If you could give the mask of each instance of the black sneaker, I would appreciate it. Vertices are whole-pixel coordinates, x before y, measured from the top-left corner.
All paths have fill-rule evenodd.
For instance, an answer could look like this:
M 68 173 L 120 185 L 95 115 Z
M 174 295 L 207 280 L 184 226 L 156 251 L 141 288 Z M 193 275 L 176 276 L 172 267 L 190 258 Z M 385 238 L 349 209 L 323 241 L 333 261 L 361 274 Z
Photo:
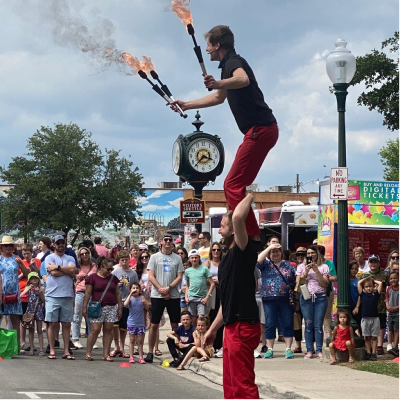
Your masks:
M 50 354 L 50 345 L 48 344 L 46 348 L 46 349 L 45 353 L 48 354 Z
M 370 357 L 370 361 L 377 361 L 377 354 L 371 353 Z
M 147 353 L 146 357 L 145 358 L 145 362 L 148 363 L 153 363 L 153 353 Z
M 377 355 L 384 355 L 384 350 L 382 346 L 378 346 L 377 349 Z
M 176 368 L 181 364 L 181 360 L 180 359 L 176 359 L 170 363 L 170 367 Z
M 399 351 L 400 350 L 393 348 L 389 350 L 389 351 L 387 352 L 395 357 L 399 357 Z
M 364 360 L 369 361 L 371 358 L 371 354 L 370 354 L 366 352 L 365 351 Z
M 77 348 L 76 346 L 72 341 L 71 339 L 69 342 L 69 350 L 73 349 L 74 350 L 78 350 L 78 346 Z
M 266 353 L 268 349 L 266 345 L 264 345 L 263 347 L 262 345 L 261 352 L 262 353 Z
M 54 347 L 55 347 L 59 348 L 60 346 L 60 342 L 57 340 L 55 340 L 55 342 Z

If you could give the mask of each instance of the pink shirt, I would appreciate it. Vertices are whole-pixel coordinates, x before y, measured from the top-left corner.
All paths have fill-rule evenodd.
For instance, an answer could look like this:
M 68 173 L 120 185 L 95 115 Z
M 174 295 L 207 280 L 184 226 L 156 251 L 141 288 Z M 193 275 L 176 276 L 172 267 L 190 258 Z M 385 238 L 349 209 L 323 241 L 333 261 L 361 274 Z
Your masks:
M 108 258 L 109 256 L 109 250 L 104 246 L 100 244 L 96 244 L 96 250 L 99 256 L 102 256 Z
M 307 276 L 307 288 L 310 294 L 322 293 L 326 293 L 326 288 L 322 287 L 319 283 L 316 274 L 313 270 L 310 270 Z M 330 274 L 329 267 L 325 264 L 323 264 L 317 268 L 322 275 L 330 277 Z M 301 275 L 305 272 L 305 268 L 306 268 L 305 264 L 301 264 L 297 267 L 296 274 L 297 276 Z
M 79 274 L 76 275 L 77 282 L 76 287 L 76 292 L 85 292 L 86 288 L 85 283 L 85 279 L 82 278 L 86 275 L 90 276 L 92 274 L 97 272 L 97 267 L 95 263 L 92 263 L 92 267 L 90 270 L 90 267 L 86 265 L 86 266 L 81 265 Z

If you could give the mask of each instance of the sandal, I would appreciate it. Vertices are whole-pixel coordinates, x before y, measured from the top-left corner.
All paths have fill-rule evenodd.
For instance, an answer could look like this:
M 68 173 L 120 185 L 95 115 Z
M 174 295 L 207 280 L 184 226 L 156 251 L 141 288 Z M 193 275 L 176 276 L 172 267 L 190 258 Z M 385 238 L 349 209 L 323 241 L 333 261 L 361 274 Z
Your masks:
M 40 351 L 39 354 L 40 358 L 41 357 L 45 356 L 45 352 L 44 351 Z
M 120 353 L 119 357 L 126 358 L 130 358 L 129 354 L 123 353 L 125 352 L 120 352 Z
M 135 362 L 134 358 L 129 358 L 129 363 L 135 363 Z
M 113 362 L 114 361 L 112 357 L 111 356 L 110 354 L 109 356 L 108 356 L 104 358 L 103 357 L 103 361 L 109 362 Z
M 209 361 L 209 357 L 204 356 L 200 358 L 199 361 L 200 362 L 204 362 Z
M 111 357 L 115 357 L 121 354 L 123 352 L 114 350 L 108 355 Z
M 155 355 L 158 356 L 162 356 L 162 352 L 161 351 L 157 349 L 156 351 L 155 349 Z
M 304 355 L 304 359 L 312 359 L 313 358 L 313 354 L 311 353 L 307 353 Z
M 67 355 L 62 356 L 62 359 L 71 360 L 75 360 L 75 357 L 74 357 L 69 354 Z
M 298 347 L 294 349 L 293 352 L 294 353 L 302 353 L 302 351 L 301 347 Z
M 30 356 L 34 356 L 34 351 L 29 351 L 28 354 Z
M 93 357 L 89 355 L 86 355 L 85 358 L 85 360 L 90 361 L 94 361 Z
M 333 360 L 328 364 L 331 365 L 336 365 L 337 363 L 337 361 Z
M 180 365 L 175 369 L 180 370 L 186 370 L 185 366 L 181 364 L 182 365 Z
M 322 360 L 323 358 L 323 354 L 322 353 L 318 353 L 317 358 L 318 356 L 318 359 Z
M 53 360 L 53 359 L 57 359 L 56 355 L 55 354 L 51 354 L 46 358 Z

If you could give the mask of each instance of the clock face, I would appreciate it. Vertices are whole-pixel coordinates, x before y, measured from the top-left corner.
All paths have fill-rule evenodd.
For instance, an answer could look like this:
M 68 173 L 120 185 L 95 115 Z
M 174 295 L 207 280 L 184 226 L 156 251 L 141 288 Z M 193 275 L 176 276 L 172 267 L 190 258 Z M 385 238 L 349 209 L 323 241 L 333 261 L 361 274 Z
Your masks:
M 191 167 L 195 170 L 201 173 L 208 173 L 214 170 L 218 166 L 220 159 L 220 154 L 218 148 L 213 141 L 206 139 L 198 139 L 189 144 L 188 151 L 188 160 Z
M 172 158 L 173 170 L 175 174 L 179 174 L 179 172 L 181 164 L 181 146 L 179 140 L 176 140 L 174 144 L 172 154 Z

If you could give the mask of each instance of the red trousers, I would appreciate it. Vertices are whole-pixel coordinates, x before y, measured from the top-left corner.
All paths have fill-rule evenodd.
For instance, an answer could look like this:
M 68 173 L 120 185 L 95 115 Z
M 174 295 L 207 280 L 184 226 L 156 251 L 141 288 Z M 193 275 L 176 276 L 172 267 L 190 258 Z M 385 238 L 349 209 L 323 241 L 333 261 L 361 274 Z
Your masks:
M 224 334 L 223 353 L 223 386 L 225 399 L 259 399 L 258 387 L 255 383 L 255 375 L 254 368 L 255 364 L 254 357 L 254 351 L 259 345 L 261 330 L 259 322 L 253 325 L 246 322 L 237 322 L 225 326 Z
M 256 178 L 266 157 L 271 149 L 274 147 L 278 139 L 279 133 L 277 123 L 270 126 L 260 126 L 251 128 L 244 137 L 243 143 L 239 147 L 234 161 L 224 183 L 224 189 L 226 200 L 231 210 L 234 210 L 241 200 L 245 197 L 246 187 L 252 184 Z M 260 230 L 253 211 L 251 208 L 246 221 L 247 234 L 251 236 L 260 234 Z

